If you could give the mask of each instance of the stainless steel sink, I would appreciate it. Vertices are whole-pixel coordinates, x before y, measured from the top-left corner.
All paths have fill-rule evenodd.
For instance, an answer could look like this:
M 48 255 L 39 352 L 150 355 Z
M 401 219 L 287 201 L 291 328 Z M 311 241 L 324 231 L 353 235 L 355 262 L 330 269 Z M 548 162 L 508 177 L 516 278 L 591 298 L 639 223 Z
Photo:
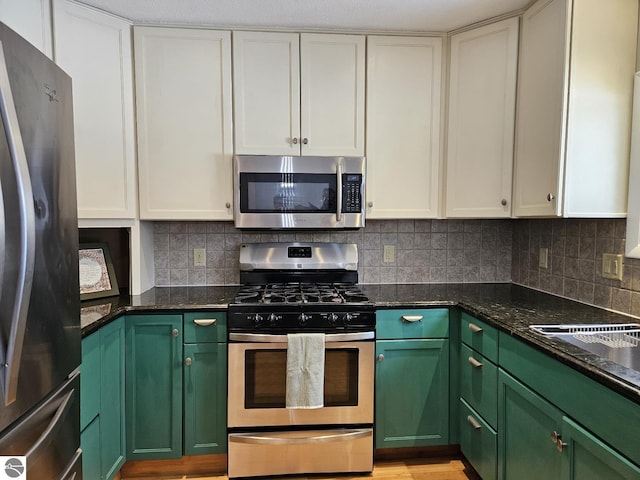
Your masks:
M 636 371 L 640 371 L 640 324 L 636 323 L 626 324 L 582 324 L 560 325 L 531 325 L 530 330 L 549 337 L 553 337 L 578 347 L 618 364 Z

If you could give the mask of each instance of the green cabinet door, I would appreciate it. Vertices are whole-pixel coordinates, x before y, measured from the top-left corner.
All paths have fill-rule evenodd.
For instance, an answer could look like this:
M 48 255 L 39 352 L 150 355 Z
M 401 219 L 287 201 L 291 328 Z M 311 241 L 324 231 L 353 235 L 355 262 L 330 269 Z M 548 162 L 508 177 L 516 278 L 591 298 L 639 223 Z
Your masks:
M 82 478 L 91 480 L 92 479 L 98 480 L 104 478 L 102 474 L 100 448 L 100 417 L 96 416 L 82 431 L 80 437 L 82 453 Z
M 563 479 L 568 480 L 640 480 L 640 468 L 632 463 L 574 422 L 570 419 L 565 417 L 563 423 L 561 440 L 567 446 L 563 446 L 564 453 L 563 460 Z
M 376 383 L 375 444 L 376 448 L 383 448 L 436 445 L 447 445 L 449 440 L 449 341 L 445 339 L 413 339 L 409 340 L 377 340 L 376 345 Z
M 181 458 L 182 452 L 182 315 L 156 314 L 158 315 L 130 315 L 126 320 L 126 427 L 127 460 L 139 460 Z
M 201 343 L 197 344 L 184 344 L 184 351 L 184 451 L 184 455 L 193 455 L 215 453 L 225 453 L 227 449 L 226 419 L 227 381 L 226 375 L 227 355 L 227 343 Z
M 80 368 L 80 430 L 82 431 L 100 414 L 100 390 L 101 370 L 100 347 L 100 333 L 96 332 L 82 339 L 81 345 L 82 351 L 82 358 Z
M 562 478 L 561 466 L 562 456 L 552 438 L 554 432 L 561 433 L 563 413 L 551 404 L 501 370 L 500 369 L 498 383 L 498 478 L 504 480 L 553 480 Z
M 125 343 L 124 318 L 120 318 L 103 327 L 99 330 L 100 338 L 100 354 L 101 358 L 100 423 L 102 479 L 112 479 L 123 465 L 126 459 L 125 440 L 125 414 L 124 410 L 125 366 Z

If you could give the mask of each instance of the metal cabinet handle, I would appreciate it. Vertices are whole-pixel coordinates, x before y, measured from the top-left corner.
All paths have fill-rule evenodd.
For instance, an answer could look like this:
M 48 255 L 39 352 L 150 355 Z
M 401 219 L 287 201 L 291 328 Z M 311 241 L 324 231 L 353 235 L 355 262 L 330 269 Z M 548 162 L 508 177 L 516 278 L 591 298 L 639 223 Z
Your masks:
M 179 332 L 178 329 L 173 329 L 172 332 L 173 337 L 177 337 L 179 336 Z
M 293 145 L 297 145 L 298 143 L 298 138 L 296 137 L 295 136 L 292 140 Z
M 483 367 L 483 363 L 480 362 L 471 356 L 469 357 L 468 358 L 468 362 L 475 368 L 481 368 Z
M 371 208 L 374 206 L 373 202 L 371 201 L 369 202 L 368 203 L 368 207 Z
M 507 201 L 507 200 L 503 198 L 501 201 L 501 205 L 504 206 L 506 206 L 508 202 Z
M 188 356 L 185 360 L 185 365 L 189 367 L 190 366 L 192 365 L 192 359 L 189 357 Z
M 550 192 L 547 196 L 547 200 L 548 202 L 552 202 L 555 198 L 555 195 L 551 193 Z
M 477 333 L 482 333 L 483 331 L 483 329 L 477 325 L 473 323 L 469 323 L 468 326 L 468 327 L 472 332 Z
M 468 415 L 467 418 L 468 423 L 475 429 L 478 430 L 480 430 L 482 426 L 481 425 L 472 415 Z
M 403 322 L 407 322 L 412 323 L 422 321 L 423 317 L 422 315 L 402 315 L 401 319 L 402 319 Z
M 195 319 L 194 318 L 193 323 L 199 326 L 203 326 L 204 327 L 214 325 L 217 323 L 217 319 L 213 318 L 209 318 L 211 319 Z
M 561 434 L 554 430 L 551 434 L 551 442 L 555 444 L 558 451 L 558 452 L 562 453 L 564 449 L 567 445 L 567 443 L 562 441 L 562 439 Z
M 308 138 L 305 137 L 304 139 L 303 137 L 302 144 L 307 145 L 309 143 Z
M 225 205 L 225 206 L 227 209 L 231 208 L 231 203 L 229 202 L 228 201 Z
M 384 356 L 383 354 L 379 354 L 378 357 L 378 361 L 380 362 L 384 361 Z

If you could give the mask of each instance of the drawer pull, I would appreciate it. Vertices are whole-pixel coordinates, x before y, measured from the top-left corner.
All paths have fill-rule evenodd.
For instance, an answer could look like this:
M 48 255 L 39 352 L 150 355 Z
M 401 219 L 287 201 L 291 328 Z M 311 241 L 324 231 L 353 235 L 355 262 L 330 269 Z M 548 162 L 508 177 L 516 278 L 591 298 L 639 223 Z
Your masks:
M 217 321 L 214 317 L 209 319 L 195 319 L 194 318 L 193 323 L 199 326 L 206 326 L 215 325 Z
M 480 430 L 482 426 L 481 425 L 472 415 L 468 415 L 467 418 L 468 423 L 476 430 Z
M 477 333 L 482 333 L 483 331 L 483 329 L 477 325 L 473 323 L 469 323 L 468 326 L 468 327 L 472 332 Z
M 414 322 L 422 321 L 423 317 L 422 315 L 402 315 L 402 321 L 407 322 L 413 323 Z
M 483 367 L 483 363 L 480 362 L 471 356 L 467 358 L 469 359 L 468 360 L 471 365 L 476 368 L 481 368 Z

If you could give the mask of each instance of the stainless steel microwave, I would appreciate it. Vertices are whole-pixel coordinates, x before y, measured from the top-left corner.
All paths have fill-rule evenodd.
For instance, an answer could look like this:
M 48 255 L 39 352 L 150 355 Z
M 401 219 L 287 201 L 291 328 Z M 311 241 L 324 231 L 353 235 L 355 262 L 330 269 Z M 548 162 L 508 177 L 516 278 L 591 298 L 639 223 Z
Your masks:
M 365 172 L 365 157 L 273 156 L 237 155 L 234 158 L 234 220 L 236 228 L 247 229 L 326 229 L 359 228 L 364 226 Z

